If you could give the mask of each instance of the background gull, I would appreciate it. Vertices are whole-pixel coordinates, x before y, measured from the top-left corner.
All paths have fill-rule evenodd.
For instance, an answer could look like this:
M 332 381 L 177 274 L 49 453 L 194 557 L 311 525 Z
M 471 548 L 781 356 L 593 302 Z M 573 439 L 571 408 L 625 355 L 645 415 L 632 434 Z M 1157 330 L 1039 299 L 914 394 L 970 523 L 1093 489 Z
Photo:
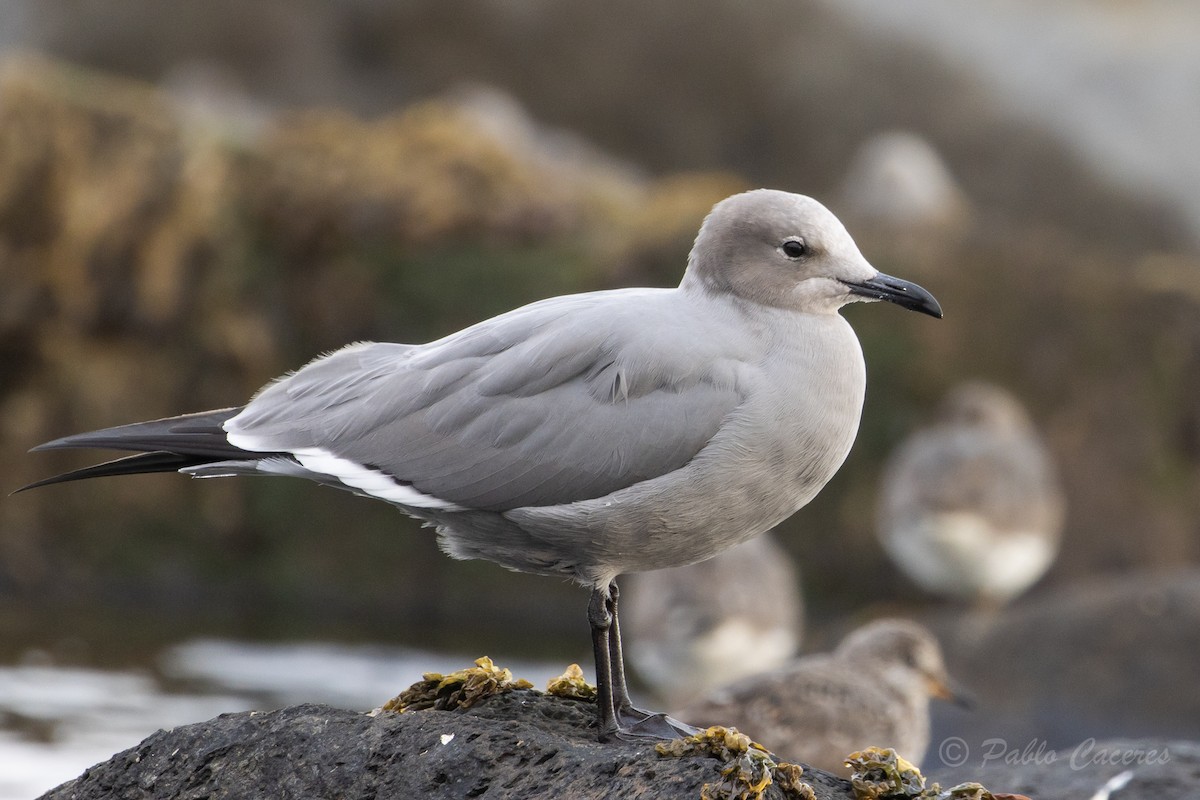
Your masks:
M 624 586 L 626 634 L 634 669 L 671 706 L 738 679 L 780 667 L 794 655 L 800 644 L 803 622 L 803 603 L 796 569 L 786 551 L 779 545 L 770 531 L 697 564 L 631 575 Z
M 890 747 L 914 763 L 921 764 L 930 737 L 929 698 L 939 697 L 965 703 L 965 695 L 955 687 L 946 672 L 937 639 L 922 626 L 904 619 L 881 619 L 866 625 L 849 634 L 832 653 L 801 657 L 782 669 L 738 681 L 681 710 L 679 715 L 700 724 L 734 726 L 781 757 L 847 776 L 843 762 L 848 754 L 869 746 Z
M 384 500 L 436 527 L 443 550 L 457 558 L 483 558 L 514 570 L 570 578 L 592 588 L 588 612 L 596 663 L 600 736 L 672 736 L 692 729 L 632 707 L 626 689 L 618 621 L 617 575 L 694 563 L 764 532 L 810 501 L 840 467 L 856 435 L 865 391 L 865 369 L 858 340 L 837 309 L 854 300 L 883 300 L 940 317 L 937 301 L 920 286 L 879 273 L 866 261 L 840 222 L 815 199 L 777 191 L 756 189 L 718 202 L 700 229 L 680 285 L 673 289 L 624 289 L 551 298 L 512 311 L 426 345 L 357 343 L 323 357 L 265 387 L 247 405 L 68 436 L 40 446 L 113 448 L 138 454 L 34 484 L 110 475 L 173 470 L 201 477 L 262 474 L 296 476 Z
M 880 496 L 877 532 L 890 557 L 916 584 L 933 593 L 992 604 L 1005 602 L 1024 591 L 1048 569 L 1058 551 L 1065 506 L 1053 464 L 1020 402 L 1002 388 L 982 382 L 967 382 L 952 390 L 942 402 L 935 424 L 917 432 L 896 451 L 885 469 Z

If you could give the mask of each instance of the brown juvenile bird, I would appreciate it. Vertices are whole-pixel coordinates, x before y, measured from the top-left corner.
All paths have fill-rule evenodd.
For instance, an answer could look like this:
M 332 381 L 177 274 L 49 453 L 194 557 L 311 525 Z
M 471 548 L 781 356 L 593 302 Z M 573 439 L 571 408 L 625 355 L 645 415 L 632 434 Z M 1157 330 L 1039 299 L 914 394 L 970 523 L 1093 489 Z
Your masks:
M 677 716 L 693 724 L 735 727 L 786 760 L 808 764 L 840 775 L 849 775 L 843 763 L 847 755 L 869 746 L 890 747 L 917 765 L 925 755 L 930 733 L 929 701 L 932 696 L 966 704 L 964 693 L 954 686 L 945 669 L 939 643 L 926 628 L 905 619 L 883 619 L 865 625 L 848 635 L 833 653 L 802 657 L 782 669 L 738 681 L 679 711 Z

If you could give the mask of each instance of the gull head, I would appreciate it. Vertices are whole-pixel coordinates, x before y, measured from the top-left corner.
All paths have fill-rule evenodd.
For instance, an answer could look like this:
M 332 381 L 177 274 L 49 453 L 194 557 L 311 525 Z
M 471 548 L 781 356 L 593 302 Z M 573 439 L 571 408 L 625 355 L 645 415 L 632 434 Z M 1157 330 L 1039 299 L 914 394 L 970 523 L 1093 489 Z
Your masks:
M 704 222 L 690 254 L 684 285 L 698 285 L 705 290 L 768 306 L 805 312 L 832 314 L 848 302 L 883 300 L 940 318 L 943 311 L 930 293 L 916 284 L 880 273 L 866 260 L 841 222 L 823 205 L 810 197 L 776 190 L 759 189 L 732 196 L 716 204 Z

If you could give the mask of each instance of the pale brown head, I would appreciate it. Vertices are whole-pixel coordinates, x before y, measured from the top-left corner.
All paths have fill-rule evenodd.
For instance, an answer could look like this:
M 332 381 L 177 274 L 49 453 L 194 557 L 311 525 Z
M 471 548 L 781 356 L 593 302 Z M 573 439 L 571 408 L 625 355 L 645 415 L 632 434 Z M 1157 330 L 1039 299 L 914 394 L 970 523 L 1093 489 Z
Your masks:
M 882 274 L 865 259 L 840 221 L 820 203 L 806 196 L 773 190 L 758 189 L 729 197 L 717 204 L 704 222 L 690 254 L 684 285 L 694 284 L 714 293 L 729 295 L 763 305 L 806 312 L 831 314 L 848 302 L 884 300 L 937 317 L 943 316 L 939 304 L 926 290 L 912 283 Z
M 881 619 L 868 624 L 854 631 L 844 639 L 835 652 L 836 658 L 849 660 L 862 667 L 878 671 L 882 674 L 902 677 L 905 682 L 920 681 L 929 696 L 949 700 L 961 705 L 969 705 L 971 701 L 968 694 L 954 683 L 947 672 L 939 643 L 930 631 L 915 622 L 902 619 Z

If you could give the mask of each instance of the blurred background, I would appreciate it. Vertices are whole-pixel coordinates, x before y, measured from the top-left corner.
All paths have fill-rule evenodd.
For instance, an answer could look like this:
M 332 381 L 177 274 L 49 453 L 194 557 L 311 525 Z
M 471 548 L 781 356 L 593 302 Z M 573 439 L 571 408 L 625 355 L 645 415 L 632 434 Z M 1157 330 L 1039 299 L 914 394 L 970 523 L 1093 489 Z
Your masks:
M 819 497 L 777 532 L 804 575 L 805 649 L 827 649 L 847 627 L 884 612 L 918 616 L 940 632 L 952 672 L 981 696 L 981 710 L 937 719 L 940 735 L 1042 737 L 1059 747 L 1091 735 L 1200 736 L 1200 713 L 1178 694 L 1200 657 L 1200 326 L 1200 6 L 1168 0 L 979 0 L 796 0 L 590 3 L 579 0 L 272 0 L 169 5 L 154 0 L 0 0 L 0 490 L 85 463 L 84 454 L 24 452 L 65 433 L 240 403 L 270 378 L 355 339 L 426 341 L 531 300 L 578 290 L 678 283 L 695 230 L 715 200 L 761 185 L 815 195 L 843 219 L 875 267 L 926 285 L 947 310 L 941 322 L 887 308 L 845 310 L 865 346 L 869 389 L 859 439 L 846 465 Z M 454 670 L 485 653 L 536 676 L 590 660 L 581 589 L 439 554 L 432 535 L 387 506 L 290 480 L 192 481 L 169 475 L 78 483 L 0 499 L 0 798 L 34 795 L 161 727 L 264 704 L 323 699 L 370 709 L 431 669 Z M 953 385 L 971 377 L 1002 385 L 1023 403 L 1057 467 L 1067 507 L 1060 551 L 1046 576 L 1008 609 L 983 612 L 924 592 L 893 565 L 876 539 L 875 504 L 885 460 Z

